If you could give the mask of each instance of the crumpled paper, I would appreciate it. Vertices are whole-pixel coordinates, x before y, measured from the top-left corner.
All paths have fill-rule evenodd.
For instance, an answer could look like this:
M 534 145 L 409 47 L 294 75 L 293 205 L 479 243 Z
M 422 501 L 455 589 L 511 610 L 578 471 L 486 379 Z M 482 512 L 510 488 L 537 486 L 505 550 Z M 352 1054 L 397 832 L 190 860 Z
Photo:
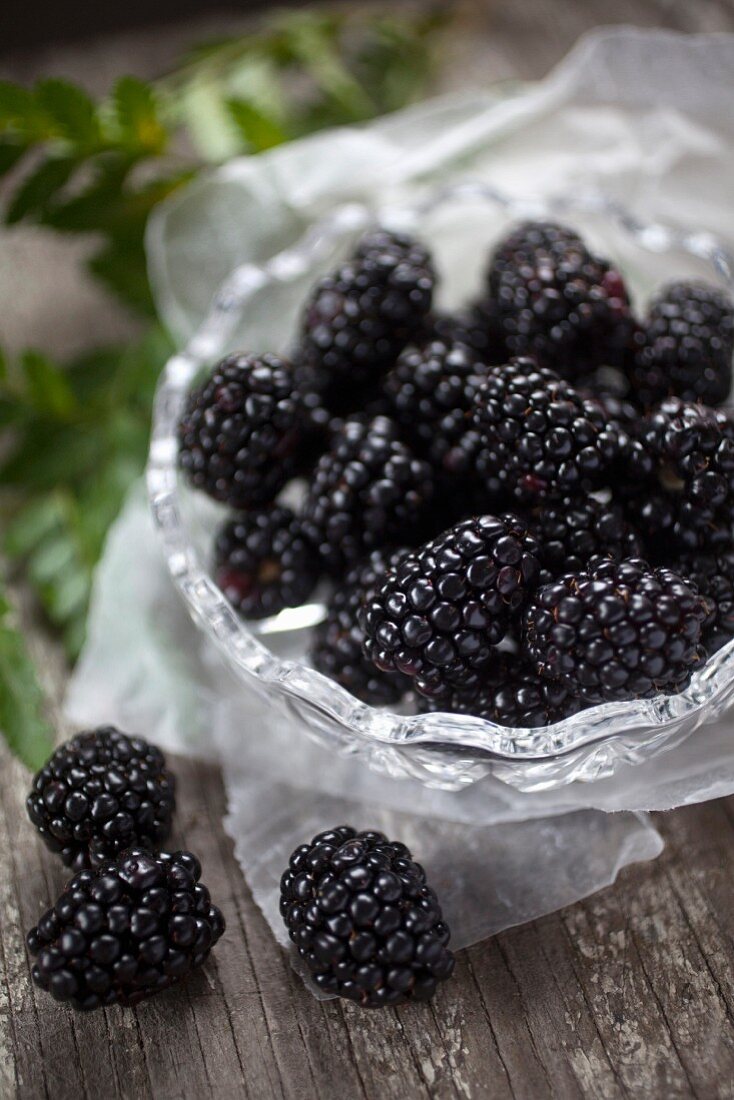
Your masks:
M 238 685 L 191 623 L 169 580 L 140 489 L 133 494 L 110 536 L 96 580 L 87 644 L 70 686 L 66 710 L 79 724 L 109 722 L 144 733 L 170 749 L 217 756 L 222 762 L 229 801 L 228 828 L 244 873 L 276 936 L 284 938 L 277 907 L 277 883 L 291 847 L 338 820 L 384 828 L 412 844 L 444 899 L 457 947 L 554 909 L 612 882 L 621 866 L 657 855 L 663 843 L 641 810 L 666 808 L 734 792 L 734 753 L 729 720 L 704 728 L 682 746 L 638 767 L 621 767 L 611 779 L 526 795 L 490 778 L 458 793 L 430 790 L 410 780 L 386 780 L 355 760 L 327 754 Z M 724 35 L 692 37 L 624 29 L 596 34 L 583 41 L 548 79 L 508 98 L 491 91 L 430 102 L 365 127 L 329 132 L 253 158 L 233 162 L 199 180 L 163 208 L 151 223 L 148 242 L 151 272 L 160 313 L 181 342 L 196 330 L 220 281 L 240 262 L 262 260 L 298 239 L 306 227 L 340 202 L 399 203 L 451 179 L 472 177 L 528 198 L 580 189 L 604 191 L 640 216 L 710 231 L 730 245 L 734 242 L 730 181 L 734 176 L 734 38 Z M 263 310 L 260 328 L 247 330 L 249 346 L 267 345 L 272 318 Z

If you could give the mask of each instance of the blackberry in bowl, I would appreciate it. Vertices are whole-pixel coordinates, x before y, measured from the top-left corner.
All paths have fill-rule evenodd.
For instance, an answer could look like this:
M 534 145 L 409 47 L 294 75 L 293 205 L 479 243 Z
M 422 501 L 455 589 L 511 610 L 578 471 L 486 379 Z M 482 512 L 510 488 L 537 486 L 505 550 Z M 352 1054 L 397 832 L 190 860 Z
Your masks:
M 594 203 L 547 202 L 542 221 L 574 227 L 549 248 L 544 226 L 522 230 L 540 240 L 529 283 L 549 272 L 549 289 L 564 286 L 560 330 L 514 346 L 494 283 L 468 285 L 464 262 L 473 249 L 496 253 L 527 215 L 511 198 L 477 184 L 464 217 L 467 185 L 448 186 L 416 207 L 383 212 L 382 219 L 401 228 L 355 241 L 357 230 L 375 225 L 374 211 L 337 211 L 300 242 L 258 268 L 257 309 L 266 309 L 269 290 L 287 283 L 293 311 L 274 310 L 271 345 L 282 363 L 304 342 L 303 311 L 315 284 L 342 265 L 372 264 L 375 251 L 393 273 L 407 262 L 410 309 L 382 310 L 379 321 L 394 332 L 367 369 L 334 364 L 290 372 L 290 398 L 306 411 L 305 442 L 297 430 L 284 481 L 268 500 L 227 505 L 248 518 L 269 507 L 290 509 L 320 561 L 321 580 L 303 604 L 260 619 L 241 612 L 213 574 L 215 532 L 235 518 L 195 489 L 177 466 L 178 428 L 192 385 L 231 349 L 232 331 L 246 332 L 255 307 L 251 279 L 231 280 L 228 295 L 217 298 L 205 332 L 172 360 L 161 384 L 148 473 L 151 502 L 171 572 L 191 610 L 242 682 L 256 689 L 293 728 L 386 772 L 454 790 L 489 774 L 526 791 L 612 774 L 620 763 L 638 763 L 672 746 L 720 714 L 732 695 L 734 665 L 728 561 L 732 537 L 728 417 L 718 404 L 709 413 L 685 394 L 667 393 L 657 411 L 645 408 L 634 383 L 638 334 L 646 325 L 638 305 L 674 271 L 681 282 L 724 286 L 720 246 L 690 251 L 692 237 L 638 225 L 595 196 Z M 585 629 L 564 634 L 534 611 L 549 586 L 563 585 L 568 574 L 590 578 Z M 625 585 L 634 608 L 659 600 L 666 620 L 599 622 Z M 627 677 L 621 685 L 587 673 L 609 648 Z M 639 666 L 631 669 L 614 646 L 638 646 Z M 526 278 L 524 258 L 510 281 L 516 290 Z M 478 222 L 475 202 L 482 200 L 493 217 Z M 408 549 L 405 559 L 389 559 L 396 546 Z M 474 540 L 481 565 L 471 570 Z M 576 614 L 564 597 L 562 615 Z

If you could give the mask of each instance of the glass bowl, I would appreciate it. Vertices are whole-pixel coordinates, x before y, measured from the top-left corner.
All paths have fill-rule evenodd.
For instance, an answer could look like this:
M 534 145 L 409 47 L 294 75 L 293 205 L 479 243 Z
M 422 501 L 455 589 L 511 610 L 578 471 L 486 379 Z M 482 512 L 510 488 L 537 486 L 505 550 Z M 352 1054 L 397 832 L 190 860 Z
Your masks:
M 287 249 L 276 249 L 265 263 L 240 265 L 216 292 L 210 312 L 187 346 L 169 360 L 158 386 L 147 475 L 151 509 L 170 572 L 191 614 L 239 680 L 291 723 L 293 737 L 309 736 L 336 751 L 357 755 L 371 767 L 394 776 L 417 778 L 431 786 L 456 790 L 489 774 L 525 792 L 610 776 L 620 764 L 637 764 L 671 748 L 722 713 L 734 692 L 734 641 L 714 655 L 681 695 L 599 705 L 543 729 L 506 728 L 477 718 L 450 714 L 409 714 L 368 706 L 307 664 L 309 630 L 324 615 L 318 592 L 313 602 L 257 624 L 242 621 L 219 589 L 209 571 L 214 533 L 226 511 L 187 487 L 178 473 L 176 427 L 190 385 L 221 356 L 236 348 L 288 351 L 305 288 L 341 256 L 368 225 L 378 223 L 417 231 L 433 247 L 443 279 L 443 305 L 454 306 L 469 298 L 479 279 L 487 249 L 516 219 L 553 216 L 580 228 L 596 248 L 617 260 L 638 300 L 666 279 L 699 276 L 734 289 L 733 260 L 711 234 L 677 231 L 655 223 L 642 224 L 604 195 L 589 193 L 518 203 L 487 184 L 465 181 L 434 191 L 408 206 L 372 209 L 356 204 L 341 205 Z

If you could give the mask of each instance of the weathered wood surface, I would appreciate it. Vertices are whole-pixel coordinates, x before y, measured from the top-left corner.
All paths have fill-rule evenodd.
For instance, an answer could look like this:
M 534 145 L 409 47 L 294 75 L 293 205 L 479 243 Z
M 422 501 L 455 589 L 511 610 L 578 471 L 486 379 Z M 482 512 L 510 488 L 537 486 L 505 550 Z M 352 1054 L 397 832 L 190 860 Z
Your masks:
M 41 847 L 22 807 L 30 776 L 0 747 L 0 1097 L 107 1100 L 294 1097 L 303 1100 L 450 1098 L 651 1098 L 734 1097 L 734 798 L 676 812 L 658 819 L 668 845 L 658 862 L 626 870 L 614 886 L 575 906 L 460 953 L 455 977 L 428 1006 L 369 1014 L 339 1002 L 317 1003 L 303 987 L 251 899 L 221 826 L 225 797 L 217 770 L 182 760 L 174 762 L 181 786 L 175 841 L 200 853 L 212 893 L 224 910 L 229 929 L 206 968 L 185 985 L 133 1010 L 75 1016 L 32 988 L 22 936 L 62 887 L 66 874 Z M 733 0 L 625 0 L 523 0 L 517 3 L 468 3 L 466 18 L 474 33 L 455 47 L 446 83 L 541 75 L 561 57 L 581 32 L 601 22 L 624 21 L 689 30 L 734 30 Z M 19 229 L 4 235 L 0 256 L 0 307 L 6 344 L 37 344 L 62 354 L 88 341 L 129 331 L 130 324 L 79 272 L 80 246 L 55 242 L 42 233 Z M 168 28 L 21 58 L 0 59 L 1 75 L 32 78 L 40 72 L 74 75 L 98 89 L 123 70 L 148 75 L 167 64 L 185 42 L 223 26 L 221 20 L 194 28 Z M 31 639 L 41 654 L 56 715 L 64 674 L 58 652 L 35 629 Z

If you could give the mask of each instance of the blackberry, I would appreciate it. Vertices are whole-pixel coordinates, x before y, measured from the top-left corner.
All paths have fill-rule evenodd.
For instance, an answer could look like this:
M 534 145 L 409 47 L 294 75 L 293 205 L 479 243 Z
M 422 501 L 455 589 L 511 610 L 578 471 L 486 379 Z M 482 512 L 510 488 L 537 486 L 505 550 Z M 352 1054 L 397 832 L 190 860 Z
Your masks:
M 300 521 L 288 507 L 272 506 L 266 509 L 241 514 L 224 525 L 217 537 L 215 547 L 215 563 L 217 584 L 237 610 L 246 618 L 259 619 L 276 614 L 285 608 L 298 606 L 306 601 L 315 588 L 320 573 L 318 557 L 303 533 Z
M 722 291 L 705 283 L 675 282 L 665 287 L 652 302 L 646 321 L 636 338 L 636 349 L 630 377 L 636 399 L 648 409 L 670 394 L 689 402 L 699 401 L 712 406 L 720 405 L 729 395 L 732 379 L 732 354 L 734 350 L 734 301 Z
M 388 418 L 378 417 L 368 421 L 361 418 L 349 418 L 334 438 L 331 449 L 319 459 L 309 486 L 303 510 L 303 530 L 318 550 L 325 568 L 338 575 L 370 551 L 406 538 L 421 521 L 433 494 L 433 475 L 429 464 L 415 457 L 412 451 L 397 438 L 397 427 Z
M 683 555 L 675 563 L 676 572 L 693 583 L 709 605 L 709 613 L 703 625 L 702 640 L 708 654 L 713 654 L 734 637 L 734 549 L 730 546 L 714 554 L 701 554 Z
M 133 844 L 155 849 L 168 835 L 175 806 L 175 778 L 167 769 L 165 759 L 160 750 L 139 737 L 130 737 L 111 726 L 79 733 L 60 746 L 36 775 L 26 802 L 28 814 L 47 847 L 75 870 L 98 865 Z
M 409 236 L 376 231 L 364 237 L 352 259 L 317 283 L 304 309 L 301 325 L 301 352 L 305 364 L 333 379 L 340 379 L 349 386 L 371 379 L 391 365 L 397 355 L 421 328 L 431 308 L 435 276 L 428 252 Z
M 656 461 L 659 481 L 665 487 L 680 494 L 694 505 L 706 511 L 724 508 L 730 513 L 734 496 L 734 421 L 725 412 L 686 402 L 674 397 L 665 400 L 639 424 L 638 437 L 647 453 Z
M 473 691 L 480 681 L 480 673 L 494 657 L 494 648 L 504 637 L 539 578 L 539 546 L 518 517 L 508 514 L 467 519 L 393 565 L 360 612 L 360 627 L 365 635 L 364 653 L 381 671 L 398 671 L 411 678 L 417 691 L 429 698 L 446 699 L 456 690 Z
M 631 520 L 644 536 L 650 547 L 657 542 L 663 560 L 670 556 L 670 548 L 687 551 L 711 549 L 728 542 L 734 507 L 734 422 L 723 411 L 683 402 L 678 398 L 669 398 L 638 423 L 634 432 L 621 433 L 621 471 L 614 484 L 615 495 L 623 502 Z
M 502 241 L 493 254 L 488 275 L 489 295 L 496 305 L 506 346 L 511 356 L 534 356 L 540 365 L 555 369 L 562 376 L 572 380 L 601 364 L 620 365 L 629 344 L 633 323 L 628 295 L 621 274 L 605 260 L 592 254 L 575 231 L 551 222 L 527 222 L 518 226 Z
M 53 908 L 49 909 L 27 936 L 27 945 L 36 961 L 32 968 L 32 981 L 59 1001 L 70 1002 L 73 1008 L 85 1011 L 113 1005 L 131 1006 L 177 983 L 189 972 L 203 963 L 226 927 L 221 912 L 211 902 L 208 890 L 199 881 L 201 870 L 198 858 L 186 851 L 153 855 L 140 848 L 132 848 L 94 870 L 82 870 L 69 881 Z
M 533 667 L 514 654 L 499 653 L 497 662 L 492 665 L 473 693 L 453 693 L 445 702 L 424 701 L 423 709 L 429 711 L 444 711 L 477 717 L 495 724 L 515 728 L 538 728 L 556 723 L 578 712 L 582 705 L 560 681 L 540 679 Z
M 570 574 L 540 588 L 525 615 L 525 647 L 529 658 L 541 677 L 560 681 L 571 693 L 589 704 L 610 700 L 625 700 L 679 692 L 688 685 L 692 672 L 706 660 L 700 639 L 709 607 L 693 586 L 669 569 L 653 569 L 642 559 L 629 559 L 622 562 L 603 561 L 584 574 Z
M 391 412 L 418 450 L 427 456 L 436 469 L 452 474 L 465 473 L 470 464 L 469 454 L 463 446 L 467 430 L 467 421 L 478 386 L 488 370 L 465 345 L 434 340 L 421 347 L 409 347 L 402 352 L 393 368 L 385 377 L 384 390 L 391 404 Z
M 642 540 L 627 520 L 621 506 L 613 502 L 602 502 L 590 496 L 582 498 L 568 498 L 539 507 L 531 516 L 530 525 L 540 547 L 540 558 L 543 568 L 553 577 L 572 572 L 583 572 L 593 557 L 609 557 L 617 560 L 642 556 Z
M 497 304 L 489 299 L 480 299 L 472 304 L 451 314 L 437 314 L 433 320 L 432 331 L 433 338 L 450 344 L 460 343 L 472 351 L 482 363 L 490 365 L 499 365 L 507 361 L 510 356 L 505 345 Z
M 619 452 L 619 437 L 616 428 L 608 423 L 599 405 L 583 400 L 573 387 L 549 370 L 538 367 L 532 359 L 519 358 L 502 367 L 491 370 L 474 394 L 473 425 L 478 437 L 477 471 L 483 479 L 495 479 L 520 501 L 562 497 L 570 494 L 579 495 L 603 484 Z
M 324 621 L 317 626 L 312 638 L 311 657 L 316 668 L 343 686 L 358 698 L 374 705 L 384 705 L 397 702 L 410 686 L 409 681 L 398 672 L 380 672 L 363 654 L 364 635 L 358 623 L 358 613 L 363 603 L 392 563 L 408 551 L 392 551 L 376 550 L 347 573 L 343 581 L 334 591 L 329 601 Z
M 294 373 L 286 362 L 273 355 L 253 356 L 235 353 L 222 360 L 207 380 L 191 392 L 178 428 L 180 467 L 193 486 L 239 510 L 272 501 L 296 468 L 298 447 L 303 430 L 304 415 L 301 397 L 294 384 Z
M 375 1008 L 431 999 L 439 983 L 448 979 L 454 970 L 454 958 L 447 946 L 450 934 L 434 891 L 427 885 L 425 873 L 404 844 L 390 841 L 381 833 L 342 826 L 321 833 L 295 850 L 281 879 L 280 910 L 290 936 L 320 990 L 357 1002 L 361 1007 Z

